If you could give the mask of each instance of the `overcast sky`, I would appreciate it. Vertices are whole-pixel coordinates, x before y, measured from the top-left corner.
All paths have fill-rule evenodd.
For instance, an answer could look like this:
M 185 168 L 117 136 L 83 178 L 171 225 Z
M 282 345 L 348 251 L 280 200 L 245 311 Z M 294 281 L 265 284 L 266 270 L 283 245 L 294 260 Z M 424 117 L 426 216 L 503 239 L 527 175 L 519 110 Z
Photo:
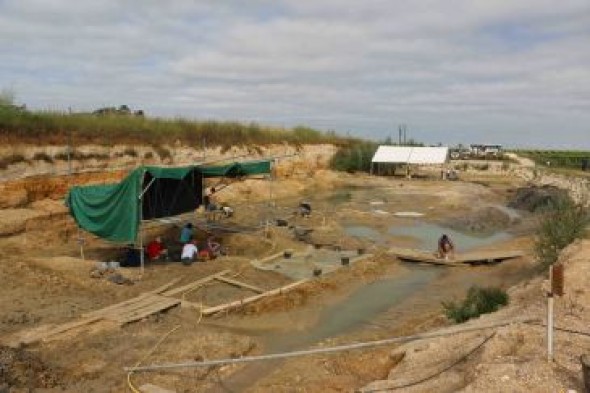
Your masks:
M 30 108 L 80 111 L 124 104 L 153 116 L 249 121 L 288 127 L 300 124 L 341 133 L 380 139 L 397 136 L 397 125 L 407 123 L 409 137 L 430 143 L 497 143 L 520 146 L 590 149 L 590 0 L 441 0 L 437 1 L 349 0 L 225 1 L 171 0 L 102 0 L 98 1 L 50 0 L 0 0 L 0 87 L 14 91 L 18 102 L 26 103 Z

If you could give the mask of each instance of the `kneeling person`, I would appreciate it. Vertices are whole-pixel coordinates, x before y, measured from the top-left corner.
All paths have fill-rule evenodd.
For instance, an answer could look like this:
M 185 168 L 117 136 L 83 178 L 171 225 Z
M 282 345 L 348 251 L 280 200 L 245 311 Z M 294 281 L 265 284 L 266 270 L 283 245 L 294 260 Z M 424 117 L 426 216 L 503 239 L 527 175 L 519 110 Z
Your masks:
M 181 262 L 185 265 L 191 265 L 192 263 L 196 258 L 198 254 L 198 249 L 196 246 L 196 242 L 193 238 L 190 241 L 183 246 L 181 257 Z
M 163 258 L 168 258 L 168 251 L 164 245 L 160 236 L 158 236 L 148 244 L 146 250 L 150 260 L 157 260 Z

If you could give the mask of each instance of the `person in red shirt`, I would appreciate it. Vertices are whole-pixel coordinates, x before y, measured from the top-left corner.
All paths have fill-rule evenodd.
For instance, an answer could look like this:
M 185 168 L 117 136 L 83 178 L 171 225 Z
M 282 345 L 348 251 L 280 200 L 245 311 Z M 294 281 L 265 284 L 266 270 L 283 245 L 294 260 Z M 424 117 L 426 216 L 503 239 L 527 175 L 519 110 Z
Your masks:
M 148 244 L 146 250 L 150 260 L 157 260 L 162 258 L 166 258 L 168 254 L 167 250 L 162 242 L 162 238 L 158 236 Z

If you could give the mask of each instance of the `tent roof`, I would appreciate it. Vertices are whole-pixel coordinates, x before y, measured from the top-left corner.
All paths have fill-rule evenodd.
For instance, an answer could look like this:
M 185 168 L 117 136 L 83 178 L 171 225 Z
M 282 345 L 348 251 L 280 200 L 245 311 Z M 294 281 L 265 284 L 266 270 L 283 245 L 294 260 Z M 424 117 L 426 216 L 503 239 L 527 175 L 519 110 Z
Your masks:
M 202 177 L 237 177 L 271 172 L 270 160 L 261 160 L 217 166 L 203 166 L 195 165 L 180 167 L 168 167 L 142 166 L 132 171 L 120 183 L 88 186 L 76 186 L 71 188 L 66 199 L 70 213 L 80 227 L 102 238 L 117 242 L 133 243 L 136 239 L 142 214 L 144 219 L 151 218 L 158 218 L 192 211 L 202 203 Z
M 448 147 L 423 147 L 401 146 L 379 146 L 372 159 L 372 162 L 383 163 L 423 164 L 442 164 L 448 161 Z

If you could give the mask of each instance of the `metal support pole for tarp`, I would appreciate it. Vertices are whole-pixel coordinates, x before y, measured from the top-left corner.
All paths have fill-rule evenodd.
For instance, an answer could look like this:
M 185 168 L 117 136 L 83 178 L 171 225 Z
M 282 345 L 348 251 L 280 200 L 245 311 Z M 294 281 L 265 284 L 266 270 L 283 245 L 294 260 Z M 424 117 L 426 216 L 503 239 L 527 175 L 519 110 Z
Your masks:
M 81 230 L 78 227 L 78 236 L 77 240 L 79 244 L 80 248 L 80 255 L 82 260 L 86 259 L 85 258 L 84 251 L 84 238 Z
M 140 194 L 138 202 L 139 204 L 139 226 L 138 230 L 139 242 L 140 264 L 140 276 L 142 277 L 144 273 L 144 268 L 145 260 L 144 262 L 143 241 L 143 227 L 142 223 L 143 219 L 143 196 L 145 193 L 153 183 L 155 180 L 155 176 Z M 141 177 L 141 184 L 143 184 L 144 179 L 145 175 L 145 171 Z

